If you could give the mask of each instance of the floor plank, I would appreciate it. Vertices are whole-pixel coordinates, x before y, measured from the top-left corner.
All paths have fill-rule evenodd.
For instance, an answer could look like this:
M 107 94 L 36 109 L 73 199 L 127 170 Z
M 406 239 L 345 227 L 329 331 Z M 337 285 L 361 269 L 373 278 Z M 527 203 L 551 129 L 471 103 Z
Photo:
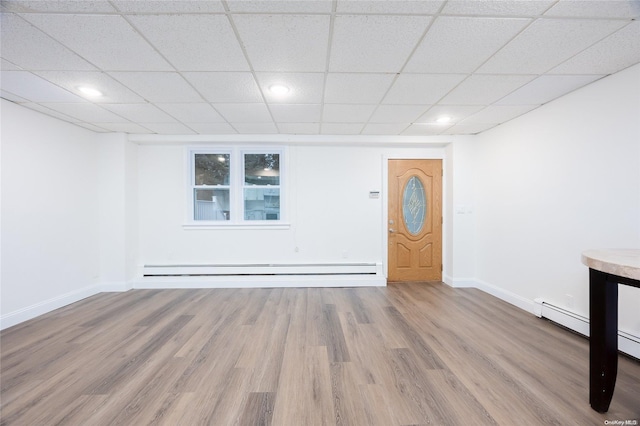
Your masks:
M 515 425 L 603 425 L 607 421 L 640 421 L 640 361 L 620 356 L 617 385 L 609 413 L 599 414 L 588 405 L 588 340 L 475 289 L 453 289 L 441 283 L 397 283 L 381 288 L 316 288 L 141 290 L 97 295 L 0 332 L 0 425 L 281 425 Z

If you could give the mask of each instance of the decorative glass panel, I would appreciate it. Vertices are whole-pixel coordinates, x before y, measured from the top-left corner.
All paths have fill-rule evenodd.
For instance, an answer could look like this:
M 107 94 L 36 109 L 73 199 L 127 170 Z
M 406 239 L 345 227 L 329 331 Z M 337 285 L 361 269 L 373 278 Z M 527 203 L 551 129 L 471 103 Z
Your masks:
M 244 220 L 280 220 L 280 189 L 276 188 L 245 188 L 244 191 Z
M 426 196 L 423 184 L 417 176 L 412 176 L 406 184 L 403 192 L 402 207 L 402 212 L 405 225 L 409 233 L 413 235 L 418 235 L 422 229 L 424 225 L 426 214 Z
M 194 220 L 219 221 L 225 221 L 230 219 L 230 198 L 229 189 L 217 189 L 213 190 L 209 189 L 195 189 L 194 198 Z
M 281 154 L 271 153 L 269 154 L 245 154 L 244 158 L 245 176 L 244 174 L 245 185 L 258 185 L 262 186 L 271 185 L 280 185 L 280 166 L 279 162 Z
M 229 185 L 230 181 L 230 174 L 229 170 L 230 164 L 230 154 L 195 154 L 195 185 Z

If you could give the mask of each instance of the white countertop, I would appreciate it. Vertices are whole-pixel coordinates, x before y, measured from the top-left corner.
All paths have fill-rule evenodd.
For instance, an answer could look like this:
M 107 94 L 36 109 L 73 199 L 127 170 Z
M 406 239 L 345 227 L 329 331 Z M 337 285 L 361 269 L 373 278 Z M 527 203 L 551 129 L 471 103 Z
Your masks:
M 640 249 L 598 249 L 596 250 L 588 250 L 583 252 L 581 257 L 582 263 L 592 269 L 618 276 L 640 280 Z

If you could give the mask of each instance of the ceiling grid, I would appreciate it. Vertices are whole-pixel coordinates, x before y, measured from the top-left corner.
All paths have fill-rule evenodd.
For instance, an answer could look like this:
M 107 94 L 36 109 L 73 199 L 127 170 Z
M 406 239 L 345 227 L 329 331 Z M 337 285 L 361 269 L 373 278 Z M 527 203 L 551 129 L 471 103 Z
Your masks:
M 411 135 L 474 134 L 490 129 L 599 79 L 640 62 L 640 0 L 176 0 L 3 0 L 0 6 L 2 17 L 0 97 L 97 132 L 122 132 L 134 134 L 313 134 Z M 81 91 L 82 86 L 99 90 L 102 95 L 94 98 Z M 271 92 L 274 85 L 286 85 L 286 93 Z

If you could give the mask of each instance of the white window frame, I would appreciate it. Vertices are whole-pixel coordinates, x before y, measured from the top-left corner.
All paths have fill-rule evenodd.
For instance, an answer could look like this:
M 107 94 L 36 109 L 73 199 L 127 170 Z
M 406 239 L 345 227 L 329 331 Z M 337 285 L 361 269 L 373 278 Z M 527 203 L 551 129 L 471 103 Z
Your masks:
M 187 169 L 188 174 L 186 178 L 187 187 L 186 196 L 186 219 L 182 227 L 190 229 L 287 229 L 291 226 L 288 222 L 288 191 L 289 187 L 287 178 L 288 154 L 288 147 L 278 146 L 226 146 L 219 146 L 186 147 L 186 155 Z M 229 220 L 195 220 L 194 208 L 195 204 L 195 189 L 210 189 L 214 190 L 220 186 L 214 185 L 195 185 L 195 154 L 229 154 L 230 158 L 229 194 L 230 206 Z M 254 188 L 259 189 L 276 188 L 280 190 L 279 220 L 245 220 L 245 207 L 244 192 L 246 188 Z M 279 186 L 261 186 L 245 185 L 244 175 L 245 171 L 244 158 L 245 154 L 279 154 Z

